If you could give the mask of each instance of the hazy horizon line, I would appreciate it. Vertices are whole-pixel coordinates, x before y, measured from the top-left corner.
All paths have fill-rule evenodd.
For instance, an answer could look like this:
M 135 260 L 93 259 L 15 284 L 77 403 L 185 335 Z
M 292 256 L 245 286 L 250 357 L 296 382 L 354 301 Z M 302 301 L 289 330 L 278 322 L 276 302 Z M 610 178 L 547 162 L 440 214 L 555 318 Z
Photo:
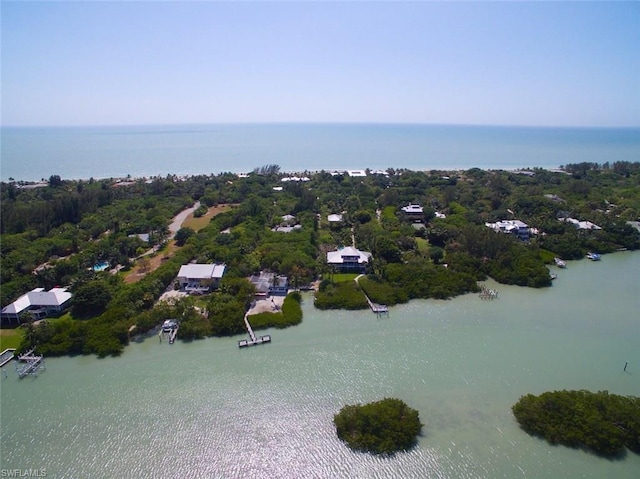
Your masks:
M 147 123 L 112 123 L 78 124 L 12 124 L 6 125 L 0 124 L 0 129 L 10 129 L 79 128 L 159 127 L 206 126 L 269 126 L 286 125 L 290 126 L 299 125 L 349 125 L 410 126 L 458 127 L 519 128 L 546 129 L 640 129 L 640 124 L 636 125 L 585 125 L 521 124 L 481 123 L 463 123 L 392 121 L 337 121 L 232 121 L 224 122 L 220 121 L 204 122 L 169 122 Z

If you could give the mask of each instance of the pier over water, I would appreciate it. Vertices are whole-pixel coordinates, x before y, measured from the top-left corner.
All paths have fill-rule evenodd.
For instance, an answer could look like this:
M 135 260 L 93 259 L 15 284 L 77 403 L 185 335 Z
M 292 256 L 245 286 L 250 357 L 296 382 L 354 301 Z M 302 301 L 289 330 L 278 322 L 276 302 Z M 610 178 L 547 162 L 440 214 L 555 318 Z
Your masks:
M 45 369 L 44 364 L 44 357 L 41 355 L 34 355 L 34 347 L 32 349 L 20 356 L 18 358 L 19 363 L 16 363 L 16 368 L 19 379 L 29 375 L 37 376 L 40 369 Z M 22 366 L 18 365 L 22 362 Z
M 270 343 L 271 339 L 270 335 L 264 335 L 257 338 L 252 329 L 248 319 L 248 313 L 245 313 L 244 318 L 245 325 L 247 329 L 249 335 L 249 339 L 238 340 L 238 347 L 240 348 L 252 346 L 261 344 Z
M 360 287 L 363 293 L 372 312 L 378 316 L 384 315 L 388 316 L 389 314 L 388 306 L 386 305 L 374 303 L 368 296 L 362 287 Z M 354 278 L 359 287 L 359 280 L 363 275 L 362 274 Z

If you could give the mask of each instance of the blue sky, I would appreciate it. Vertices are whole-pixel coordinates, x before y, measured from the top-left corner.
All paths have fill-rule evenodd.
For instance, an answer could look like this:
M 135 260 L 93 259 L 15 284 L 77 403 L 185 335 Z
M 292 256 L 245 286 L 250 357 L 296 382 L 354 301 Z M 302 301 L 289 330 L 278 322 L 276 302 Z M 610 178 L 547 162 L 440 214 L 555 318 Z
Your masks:
M 88 125 L 265 122 L 367 122 L 570 126 L 640 126 L 640 2 L 546 3 L 335 2 L 13 2 L 1 1 L 2 125 Z

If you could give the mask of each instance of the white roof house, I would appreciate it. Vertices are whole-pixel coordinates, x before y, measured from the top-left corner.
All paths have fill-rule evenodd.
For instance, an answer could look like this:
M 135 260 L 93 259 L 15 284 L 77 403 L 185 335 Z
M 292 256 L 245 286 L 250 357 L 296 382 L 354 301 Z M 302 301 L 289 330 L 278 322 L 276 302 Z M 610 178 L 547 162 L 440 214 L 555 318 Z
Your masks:
M 226 267 L 226 264 L 197 264 L 194 263 L 181 266 L 178 275 L 179 286 L 188 292 L 195 292 L 200 293 L 208 291 L 219 282 L 223 275 Z
M 415 215 L 422 215 L 423 213 L 423 207 L 417 204 L 410 204 L 407 206 L 405 206 L 400 209 L 406 214 Z
M 564 218 L 564 221 L 567 222 L 572 223 L 576 228 L 586 230 L 599 230 L 602 228 L 601 227 L 591 222 L 587 221 L 580 221 L 574 218 Z
M 226 266 L 225 264 L 189 264 L 181 266 L 178 275 L 179 278 L 196 279 L 219 279 L 223 276 Z
M 350 177 L 366 177 L 367 175 L 366 171 L 364 170 L 348 170 L 347 173 Z
M 640 222 L 638 221 L 627 221 L 626 224 L 634 228 L 640 232 Z
M 341 214 L 329 214 L 327 218 L 329 222 L 339 222 L 343 221 L 343 215 Z
M 29 292 L 21 296 L 15 301 L 1 310 L 1 317 L 9 319 L 18 319 L 21 314 L 30 310 L 40 310 L 38 317 L 44 317 L 53 312 L 62 311 L 68 304 L 73 295 L 64 288 L 57 287 L 47 291 L 42 288 L 36 288 Z
M 524 240 L 528 240 L 529 238 L 530 229 L 528 225 L 520 220 L 503 220 L 493 223 L 485 223 L 486 226 L 492 229 L 497 232 L 513 234 Z
M 275 232 L 288 233 L 295 231 L 301 230 L 302 229 L 302 225 L 298 224 L 291 226 L 278 226 L 274 227 L 271 231 Z
M 281 182 L 306 182 L 310 181 L 310 178 L 305 176 L 301 177 L 295 176 L 291 176 L 289 177 L 285 177 L 281 179 Z
M 362 270 L 368 263 L 372 257 L 370 252 L 361 251 L 354 247 L 345 247 L 335 251 L 327 252 L 327 263 L 340 269 L 351 269 Z

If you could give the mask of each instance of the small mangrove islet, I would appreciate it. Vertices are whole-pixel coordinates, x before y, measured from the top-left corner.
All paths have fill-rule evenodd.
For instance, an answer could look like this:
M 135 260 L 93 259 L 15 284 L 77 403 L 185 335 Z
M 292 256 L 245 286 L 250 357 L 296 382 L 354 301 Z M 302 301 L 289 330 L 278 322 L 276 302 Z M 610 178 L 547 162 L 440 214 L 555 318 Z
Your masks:
M 544 438 L 551 444 L 561 444 L 569 447 L 582 448 L 601 456 L 612 458 L 623 456 L 627 449 L 640 454 L 640 398 L 631 396 L 621 396 L 602 391 L 595 393 L 583 390 L 575 391 L 562 390 L 544 393 L 538 396 L 530 394 L 524 396 L 511 408 L 522 429 L 530 434 Z
M 417 411 L 411 408 L 400 399 L 392 398 L 386 398 L 382 400 L 362 405 L 346 405 L 333 417 L 338 437 L 348 445 L 351 449 L 376 454 L 393 454 L 397 452 L 411 449 L 415 445 L 423 427 Z

